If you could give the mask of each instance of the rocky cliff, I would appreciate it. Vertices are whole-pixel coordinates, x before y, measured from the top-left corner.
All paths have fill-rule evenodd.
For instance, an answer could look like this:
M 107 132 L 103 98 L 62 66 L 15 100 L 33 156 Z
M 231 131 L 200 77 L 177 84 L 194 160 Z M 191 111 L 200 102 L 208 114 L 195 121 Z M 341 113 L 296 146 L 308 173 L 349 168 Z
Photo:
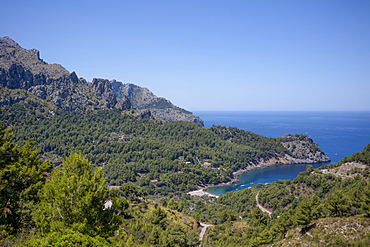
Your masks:
M 185 110 L 175 106 L 168 100 L 156 96 L 147 89 L 131 84 L 122 84 L 120 82 L 94 78 L 91 84 L 82 78 L 79 78 L 75 72 L 71 73 L 59 64 L 48 64 L 40 58 L 40 54 L 38 50 L 32 49 L 28 50 L 23 48 L 9 37 L 4 37 L 0 39 L 0 85 L 3 89 L 0 98 L 0 105 L 14 104 L 26 99 L 28 94 L 19 92 L 13 93 L 7 91 L 14 89 L 25 90 L 39 97 L 40 99 L 49 101 L 61 109 L 78 113 L 95 110 L 117 108 L 123 111 L 134 108 L 141 110 L 150 110 L 140 115 L 143 116 L 153 115 L 159 118 L 170 121 L 179 120 L 196 122 L 203 125 L 203 121 L 200 118 Z
M 107 109 L 115 107 L 130 109 L 130 104 L 118 104 L 109 82 L 96 79 L 93 83 L 89 83 L 82 78 L 78 78 L 75 72 L 71 73 L 58 64 L 48 64 L 41 59 L 38 51 L 34 49 L 28 50 L 23 48 L 8 37 L 0 38 L 0 86 L 7 89 L 14 89 L 25 90 L 35 95 L 44 100 L 50 101 L 56 106 L 64 110 L 78 113 L 100 109 Z M 9 93 L 5 96 L 3 93 L 0 98 L 0 104 L 11 104 L 18 102 L 27 98 L 27 94 L 23 93 L 21 98 L 18 94 Z
M 289 150 L 291 158 L 286 156 L 286 163 L 290 164 L 295 163 L 312 163 L 329 162 L 330 158 L 325 155 L 325 154 L 312 139 L 312 138 L 306 135 L 300 134 L 293 135 L 287 134 L 282 136 L 278 139 L 283 146 Z
M 189 121 L 197 123 L 203 125 L 203 121 L 201 119 L 190 112 L 178 107 L 174 105 L 168 100 L 164 98 L 155 96 L 151 91 L 146 88 L 141 87 L 133 84 L 128 83 L 124 84 L 115 80 L 110 82 L 117 98 L 118 99 L 125 97 L 129 98 L 132 105 L 135 109 L 147 109 L 151 111 L 154 116 L 164 120 L 171 121 Z
M 293 135 L 287 134 L 275 139 L 277 139 L 283 147 L 287 149 L 289 152 L 284 154 L 280 154 L 273 158 L 269 159 L 262 159 L 256 163 L 258 166 L 264 167 L 281 164 L 303 164 L 318 163 L 329 162 L 330 158 L 327 156 L 325 154 L 312 139 L 312 138 L 306 135 L 300 134 Z
M 246 172 L 264 168 L 277 165 L 288 164 L 303 164 L 322 163 L 331 161 L 329 157 L 325 155 L 325 154 L 312 139 L 312 138 L 306 135 L 300 134 L 293 135 L 287 134 L 275 139 L 289 152 L 283 153 L 276 153 L 274 156 L 260 159 L 250 163 L 244 168 L 237 171 L 233 173 L 235 179 L 231 182 L 237 182 L 237 175 Z

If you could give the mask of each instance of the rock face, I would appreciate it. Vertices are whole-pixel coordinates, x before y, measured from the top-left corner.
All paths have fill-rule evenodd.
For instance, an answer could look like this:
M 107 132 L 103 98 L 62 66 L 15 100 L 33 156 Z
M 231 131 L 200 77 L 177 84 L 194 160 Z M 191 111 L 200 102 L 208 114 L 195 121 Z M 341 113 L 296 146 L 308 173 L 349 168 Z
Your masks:
M 272 166 L 286 164 L 304 164 L 319 163 L 330 162 L 330 157 L 326 156 L 324 152 L 318 148 L 318 146 L 309 136 L 301 134 L 294 135 L 286 134 L 281 137 L 276 139 L 290 152 L 285 154 L 277 154 L 272 157 L 261 159 L 257 161 L 247 164 L 246 167 L 233 173 L 235 179 L 237 175 L 242 173 L 259 169 Z
M 95 110 L 117 108 L 123 111 L 128 110 L 133 108 L 141 110 L 147 109 L 151 112 L 143 111 L 138 118 L 146 118 L 152 115 L 165 120 L 172 121 L 177 120 L 192 121 L 203 125 L 203 121 L 198 117 L 187 111 L 173 105 L 170 101 L 156 96 L 147 89 L 131 84 L 123 84 L 120 82 L 94 78 L 91 84 L 82 78 L 78 78 L 75 72 L 71 73 L 58 64 L 48 64 L 40 58 L 40 54 L 38 50 L 32 49 L 28 50 L 23 48 L 9 37 L 0 38 L 0 88 L 4 88 L 0 97 L 0 105 L 5 105 L 14 104 L 27 98 L 27 94 L 18 92 L 5 93 L 6 89 L 14 90 L 17 89 L 25 90 L 35 95 L 41 99 L 52 103 L 56 106 L 64 110 L 79 113 Z
M 110 84 L 109 80 L 105 79 L 98 79 L 94 78 L 92 84 L 92 88 L 94 92 L 98 99 L 101 99 L 105 101 L 108 108 L 111 108 L 117 104 L 117 100 L 115 96 L 112 88 Z
M 287 134 L 277 138 L 284 147 L 290 152 L 289 154 L 279 155 L 276 157 L 259 161 L 256 165 L 263 167 L 271 166 L 279 164 L 303 164 L 318 163 L 329 162 L 330 158 L 326 156 L 324 152 L 318 148 L 318 145 L 313 141 L 311 137 L 301 134 L 293 135 Z
M 134 117 L 138 120 L 147 119 L 151 117 L 152 115 L 150 110 L 144 110 L 140 112 Z
M 260 168 L 282 164 L 303 164 L 318 163 L 329 162 L 330 158 L 326 156 L 324 152 L 318 148 L 318 145 L 313 141 L 311 137 L 301 134 L 294 135 L 286 134 L 279 138 L 277 138 L 280 142 L 290 153 L 282 155 L 268 159 L 262 159 L 255 163 L 249 168 L 253 169 Z
M 64 110 L 78 113 L 90 110 L 109 108 L 110 104 L 102 100 L 97 100 L 91 85 L 91 83 L 87 83 L 86 80 L 78 78 L 75 72 L 70 73 L 59 64 L 48 64 L 41 59 L 38 51 L 34 49 L 28 50 L 21 47 L 9 37 L 0 38 L 0 86 L 9 89 L 21 89 L 26 90 L 44 100 L 50 101 L 56 106 Z M 12 104 L 20 101 L 19 98 L 15 99 L 13 94 L 8 94 L 11 95 L 7 98 L 2 97 L 4 104 Z
M 39 51 L 34 49 L 28 50 L 23 48 L 9 37 L 0 38 L 0 63 L 1 67 L 0 78 L 1 83 L 9 88 L 20 88 L 27 89 L 33 85 L 50 84 L 52 79 L 56 79 L 62 77 L 67 77 L 71 76 L 75 82 L 77 78 L 75 73 L 70 74 L 65 68 L 58 64 L 48 64 L 41 59 L 40 56 Z
M 318 148 L 317 144 L 313 141 L 311 137 L 301 134 L 294 135 L 286 134 L 279 138 L 281 144 L 291 152 L 291 158 L 286 157 L 288 164 L 299 163 L 312 163 L 329 162 L 330 158 L 326 156 L 324 152 Z
M 115 94 L 118 99 L 125 97 L 129 98 L 132 104 L 133 108 L 141 110 L 142 109 L 146 109 L 150 110 L 153 115 L 158 118 L 169 121 L 189 121 L 197 123 L 203 126 L 203 122 L 201 119 L 190 112 L 178 107 L 174 105 L 168 100 L 164 98 L 155 96 L 152 92 L 147 89 L 130 83 L 124 84 L 120 82 L 113 80 L 111 83 Z
M 7 90 L 3 89 L 0 95 L 0 106 L 3 105 L 11 105 L 21 101 L 25 100 L 28 96 L 26 92 L 10 92 L 10 90 Z

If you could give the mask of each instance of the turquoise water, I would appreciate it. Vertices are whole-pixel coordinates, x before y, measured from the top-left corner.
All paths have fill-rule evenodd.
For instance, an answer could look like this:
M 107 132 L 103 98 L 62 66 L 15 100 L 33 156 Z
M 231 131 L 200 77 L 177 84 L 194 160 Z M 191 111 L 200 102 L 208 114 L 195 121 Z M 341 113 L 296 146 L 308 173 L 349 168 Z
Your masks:
M 236 127 L 269 137 L 278 137 L 284 134 L 306 134 L 313 138 L 313 139 L 332 161 L 331 163 L 335 163 L 344 157 L 360 151 L 370 142 L 370 112 L 214 112 L 195 112 L 195 114 L 201 117 L 205 123 L 205 127 L 210 127 L 213 125 L 219 125 Z M 246 188 L 258 183 L 270 183 L 277 180 L 292 179 L 296 177 L 300 171 L 304 171 L 307 164 L 295 164 L 291 165 L 283 165 L 266 168 L 242 174 L 239 177 L 240 183 L 229 186 L 215 187 L 207 189 L 210 193 L 218 195 L 228 192 Z M 314 167 L 318 167 L 323 164 L 314 164 Z

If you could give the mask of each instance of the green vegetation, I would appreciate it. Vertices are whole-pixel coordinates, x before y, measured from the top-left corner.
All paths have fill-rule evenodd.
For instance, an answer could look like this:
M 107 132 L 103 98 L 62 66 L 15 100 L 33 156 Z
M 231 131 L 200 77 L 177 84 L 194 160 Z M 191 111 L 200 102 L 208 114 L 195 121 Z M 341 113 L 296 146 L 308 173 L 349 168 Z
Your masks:
M 111 98 L 94 97 L 102 92 L 94 92 L 84 80 L 78 80 L 75 73 L 70 73 L 59 65 L 49 65 L 39 59 L 39 51 L 22 49 L 9 38 L 3 38 L 5 57 L 3 75 L 12 79 L 3 81 L 8 88 L 1 88 L 0 105 L 0 246 L 164 246 L 168 247 L 197 246 L 301 246 L 370 246 L 370 144 L 362 151 L 344 159 L 338 163 L 318 169 L 309 166 L 292 181 L 276 181 L 270 184 L 259 184 L 249 189 L 228 193 L 217 198 L 190 196 L 185 192 L 205 186 L 231 181 L 234 172 L 265 161 L 283 161 L 287 158 L 303 161 L 324 161 L 325 157 L 312 139 L 305 135 L 285 135 L 279 138 L 269 138 L 232 127 L 214 126 L 208 129 L 191 122 L 165 122 L 136 110 L 121 111 L 117 109 L 105 110 Z M 153 108 L 156 115 L 165 119 L 184 119 L 201 122 L 190 113 L 173 105 L 165 99 L 156 97 L 146 89 L 131 85 L 136 94 L 131 99 L 138 109 Z M 32 75 L 37 85 L 20 85 L 29 83 Z M 200 235 L 201 227 L 206 230 L 205 235 Z M 3 125 L 12 129 L 3 129 Z M 27 75 L 21 78 L 18 74 Z
M 327 170 L 315 169 L 309 166 L 292 181 L 276 181 L 270 185 L 258 184 L 250 189 L 229 193 L 218 198 L 202 197 L 193 197 L 184 193 L 202 186 L 230 181 L 234 172 L 260 160 L 266 160 L 287 155 L 299 157 L 293 146 L 308 146 L 312 150 L 318 151 L 306 135 L 286 136 L 279 138 L 268 138 L 232 127 L 214 126 L 208 129 L 191 122 L 167 122 L 154 118 L 136 119 L 139 110 L 120 111 L 115 109 L 81 114 L 69 113 L 40 102 L 38 98 L 28 95 L 25 101 L 1 107 L 1 121 L 12 129 L 16 138 L 12 141 L 10 131 L 1 129 L 0 133 L 1 147 L 0 174 L 1 178 L 0 195 L 0 237 L 3 245 L 52 246 L 199 246 L 200 221 L 210 224 L 201 244 L 211 246 L 254 246 L 284 243 L 286 234 L 294 235 L 293 229 L 299 228 L 303 234 L 316 231 L 315 227 L 325 220 L 340 218 L 344 222 L 359 219 L 367 228 L 370 215 L 369 161 L 370 145 L 361 152 L 345 158 L 339 164 L 326 166 Z M 340 169 L 347 162 L 361 163 L 368 166 L 355 166 L 341 177 L 331 171 Z M 339 242 L 346 244 L 350 240 L 333 238 L 318 234 L 318 238 L 310 243 L 319 243 L 324 236 L 329 244 Z M 271 217 L 256 207 L 256 194 L 261 205 L 273 211 Z M 369 236 L 365 234 L 354 238 L 360 244 L 369 244 Z M 104 202 L 111 200 L 112 206 L 104 209 Z M 108 185 L 119 185 L 119 188 L 108 191 Z M 40 150 L 34 149 L 30 139 L 36 143 Z
M 370 144 L 366 147 L 365 147 L 363 151 L 352 155 L 353 156 L 346 157 L 339 162 L 339 165 L 348 162 L 358 162 L 363 163 L 369 165 L 370 165 Z
M 0 220 L 0 236 L 11 236 L 13 232 L 20 228 L 30 228 L 34 226 L 32 219 L 32 212 L 35 210 L 40 199 L 38 193 L 42 187 L 45 180 L 44 174 L 52 167 L 50 161 L 39 161 L 39 151 L 33 149 L 32 143 L 28 141 L 21 147 L 12 143 L 11 134 L 9 130 L 4 130 L 0 123 L 0 211 L 1 215 Z
M 320 244 L 365 246 L 370 243 L 370 188 L 366 168 L 353 169 L 354 178 L 338 177 L 326 170 L 314 169 L 310 165 L 292 181 L 276 181 L 269 185 L 259 184 L 249 189 L 228 193 L 217 198 L 203 197 L 192 197 L 182 193 L 156 194 L 157 202 L 149 199 L 147 186 L 140 186 L 140 180 L 136 183 L 125 183 L 117 189 L 108 190 L 107 181 L 100 167 L 94 166 L 80 153 L 73 152 L 61 161 L 59 166 L 52 170 L 50 161 L 40 161 L 38 152 L 28 140 L 23 146 L 18 146 L 12 141 L 10 131 L 0 128 L 0 174 L 1 178 L 0 195 L 1 210 L 0 223 L 0 243 L 4 246 L 16 245 L 27 246 L 199 246 L 200 221 L 211 224 L 203 238 L 202 245 L 209 246 L 258 246 L 266 244 L 282 246 L 301 238 L 310 245 Z M 350 162 L 368 157 L 370 151 L 367 146 L 363 151 L 343 159 Z M 256 207 L 256 196 L 258 192 L 259 204 L 273 211 L 271 217 Z M 189 130 L 197 126 L 190 123 L 172 123 L 176 131 L 178 125 Z M 214 132 L 227 131 L 225 127 L 214 127 L 207 134 L 221 137 Z M 146 127 L 158 120 L 147 120 L 140 122 Z M 333 237 L 337 228 L 341 230 L 343 236 Z M 110 199 L 112 203 L 110 207 L 104 207 L 104 203 Z M 233 139 L 226 143 L 234 145 Z M 131 118 L 130 114 L 126 114 L 127 119 Z M 168 126 L 161 122 L 161 127 Z M 249 141 L 244 138 L 243 143 Z M 141 133 L 145 133 L 144 127 Z
M 225 220 L 208 218 L 208 221 L 219 225 L 210 230 L 206 237 L 205 242 L 211 246 L 257 246 L 277 242 L 277 246 L 285 246 L 289 239 L 284 238 L 288 232 L 298 238 L 307 238 L 305 234 L 312 235 L 307 241 L 311 247 L 325 243 L 330 246 L 340 243 L 348 247 L 352 243 L 356 246 L 368 246 L 370 242 L 370 237 L 368 233 L 370 222 L 369 215 L 370 201 L 370 189 L 368 177 L 363 176 L 363 171 L 369 168 L 357 169 L 357 175 L 353 178 L 338 177 L 319 169 L 313 169 L 312 166 L 307 166 L 306 171 L 301 173 L 293 181 L 276 181 L 269 185 L 259 184 L 251 188 L 222 195 L 209 206 L 203 214 L 208 216 L 214 207 L 224 211 L 234 212 L 234 219 L 237 214 L 242 218 L 237 221 L 233 220 Z M 362 151 L 342 160 L 339 165 L 347 161 L 359 160 L 359 157 L 368 157 L 370 151 L 369 146 Z M 259 203 L 273 211 L 272 218 L 255 207 L 255 195 L 259 193 Z M 324 234 L 326 232 L 336 232 L 333 228 L 337 227 L 339 220 L 341 224 L 341 239 L 336 239 Z M 300 229 L 298 236 L 293 229 Z M 359 223 L 355 226 L 354 219 Z M 321 222 L 331 222 L 326 225 Z M 347 227 L 355 230 L 346 230 Z M 217 218 L 217 213 L 212 215 Z
M 103 235 L 111 230 L 112 222 L 114 222 L 114 218 L 109 211 L 103 211 L 103 207 L 108 190 L 106 185 L 106 181 L 100 168 L 92 168 L 90 162 L 77 153 L 73 153 L 63 161 L 62 166 L 55 169 L 51 174 L 51 178 L 39 192 L 40 198 L 40 202 L 34 216 L 34 220 L 42 233 L 47 233 L 56 231 L 67 228 L 94 236 L 99 235 Z
M 292 154 L 289 150 L 281 145 L 279 138 L 269 138 L 235 128 L 229 128 L 217 126 L 207 129 L 195 123 L 178 121 L 167 122 L 152 118 L 140 120 L 134 118 L 139 111 L 133 110 L 122 112 L 116 109 L 98 111 L 82 114 L 70 113 L 60 110 L 52 109 L 38 103 L 37 98 L 11 105 L 3 106 L 0 111 L 1 119 L 6 126 L 12 127 L 16 137 L 16 143 L 22 144 L 27 137 L 36 142 L 41 149 L 43 157 L 52 160 L 54 164 L 60 164 L 61 158 L 68 156 L 71 151 L 79 151 L 95 164 L 102 167 L 110 185 L 121 185 L 128 182 L 135 182 L 139 185 L 149 194 L 159 194 L 164 195 L 197 189 L 198 186 L 228 182 L 233 178 L 233 172 L 245 168 L 252 163 L 286 154 Z
M 19 245 L 24 246 L 129 246 L 142 245 L 149 246 L 153 245 L 166 246 L 195 246 L 199 244 L 198 226 L 195 220 L 176 211 L 162 207 L 157 204 L 142 197 L 143 194 L 139 188 L 132 184 L 126 184 L 117 190 L 112 190 L 109 194 L 105 178 L 101 168 L 93 167 L 91 163 L 79 153 L 73 153 L 62 161 L 61 166 L 56 168 L 50 173 L 50 161 L 39 161 L 39 151 L 34 149 L 29 142 L 20 147 L 13 143 L 9 130 L 4 130 L 0 125 L 0 193 L 1 212 L 0 219 L 0 246 L 7 246 Z M 111 207 L 104 207 L 104 203 L 110 198 L 112 202 Z

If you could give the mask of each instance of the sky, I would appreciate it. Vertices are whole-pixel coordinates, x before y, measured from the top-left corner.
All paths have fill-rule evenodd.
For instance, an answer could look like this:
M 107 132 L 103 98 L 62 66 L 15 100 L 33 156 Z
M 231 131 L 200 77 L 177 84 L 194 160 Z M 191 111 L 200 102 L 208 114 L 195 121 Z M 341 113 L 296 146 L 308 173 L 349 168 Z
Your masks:
M 89 81 L 95 78 L 115 79 L 125 83 L 129 82 L 147 88 L 158 96 L 167 98 L 176 105 L 191 111 L 370 111 L 370 1 L 318 0 L 285 1 L 253 0 L 161 0 L 81 1 L 14 0 L 0 2 L 0 37 L 9 36 L 24 48 L 39 50 L 42 58 L 45 62 L 62 64 L 66 69 Z

